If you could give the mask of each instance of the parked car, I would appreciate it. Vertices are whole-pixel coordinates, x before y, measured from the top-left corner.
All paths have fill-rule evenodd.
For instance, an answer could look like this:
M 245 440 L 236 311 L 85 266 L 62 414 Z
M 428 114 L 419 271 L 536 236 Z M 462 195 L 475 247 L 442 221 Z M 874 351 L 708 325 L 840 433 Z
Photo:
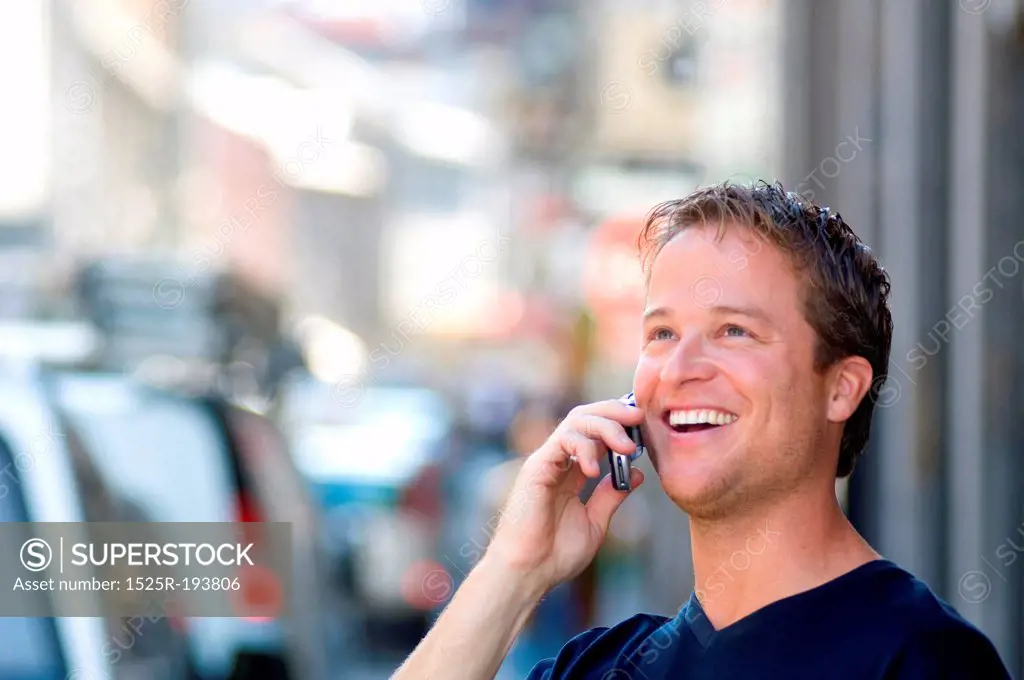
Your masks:
M 148 519 L 140 508 L 106 484 L 83 449 L 76 430 L 52 409 L 35 368 L 14 371 L 9 368 L 0 375 L 0 522 L 79 522 L 84 541 L 93 536 L 90 523 L 144 521 Z M 104 616 L 84 617 L 0 618 L 0 680 L 38 680 L 70 678 L 187 680 L 191 674 L 186 640 L 174 619 L 145 617 L 142 624 L 117 614 L 112 598 L 133 597 L 127 592 L 76 593 L 78 597 L 93 597 L 92 607 Z M 47 612 L 60 613 L 60 603 L 49 594 L 39 593 L 41 604 Z M 125 577 L 133 576 L 132 567 L 126 565 Z
M 283 632 L 299 678 L 323 678 L 338 659 L 336 623 L 341 605 L 332 586 L 329 557 L 323 540 L 322 515 L 293 459 L 285 439 L 275 424 L 266 417 L 216 396 L 207 396 L 198 401 L 211 415 L 217 424 L 229 450 L 240 500 L 240 519 L 244 522 L 286 522 L 290 525 L 293 550 L 291 562 L 292 578 L 292 616 Z
M 63 371 L 51 373 L 50 380 L 57 404 L 81 433 L 90 454 L 106 483 L 135 499 L 158 522 L 236 522 L 277 521 L 290 522 L 293 538 L 292 616 L 285 618 L 187 618 L 189 641 L 195 668 L 204 680 L 251 678 L 326 678 L 329 672 L 324 618 L 329 615 L 329 598 L 319 593 L 316 516 L 311 503 L 304 499 L 302 483 L 268 420 L 215 398 L 191 396 L 144 385 L 125 375 Z
M 284 426 L 298 465 L 325 514 L 325 526 L 340 583 L 353 603 L 354 622 L 365 630 L 365 643 L 381 641 L 407 646 L 423 637 L 441 600 L 424 591 L 420 583 L 438 564 L 445 506 L 441 481 L 445 450 L 453 421 L 443 396 L 429 389 L 411 386 L 376 387 L 365 391 L 357 404 L 341 407 L 332 397 L 330 385 L 318 384 L 310 378 L 293 383 L 285 389 Z

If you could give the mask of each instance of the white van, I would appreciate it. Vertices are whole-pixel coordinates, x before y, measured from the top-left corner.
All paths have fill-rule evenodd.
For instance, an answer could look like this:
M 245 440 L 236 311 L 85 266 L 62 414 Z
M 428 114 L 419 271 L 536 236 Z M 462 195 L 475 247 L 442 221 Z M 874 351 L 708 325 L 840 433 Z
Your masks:
M 50 409 L 35 370 L 5 366 L 0 371 L 0 522 L 81 522 L 82 538 L 88 538 L 89 522 L 145 521 L 145 516 L 122 497 L 110 492 L 81 448 L 77 434 Z M 147 619 L 145 635 L 132 630 L 126 619 L 113 615 L 102 617 L 61 617 L 61 602 L 49 595 L 40 595 L 42 604 L 52 616 L 35 618 L 0 618 L 0 680 L 149 680 L 186 680 L 190 677 L 186 641 L 168 619 Z M 111 611 L 96 591 L 94 607 L 97 612 Z

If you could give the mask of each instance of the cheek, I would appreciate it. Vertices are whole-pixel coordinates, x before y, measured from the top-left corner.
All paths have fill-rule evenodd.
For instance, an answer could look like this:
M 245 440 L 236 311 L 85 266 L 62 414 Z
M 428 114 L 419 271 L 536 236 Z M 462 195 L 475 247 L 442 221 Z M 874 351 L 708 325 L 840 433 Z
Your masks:
M 641 355 L 638 362 L 633 381 L 633 390 L 638 406 L 643 409 L 652 399 L 656 391 L 659 380 L 660 366 L 658 362 L 651 357 L 645 355 Z
M 777 422 L 780 427 L 792 431 L 796 425 L 795 421 L 800 421 L 806 418 L 813 409 L 816 398 L 813 389 L 797 371 L 785 370 L 788 365 L 780 362 L 777 366 L 768 368 L 763 371 L 760 385 L 757 387 L 760 400 L 768 406 L 767 416 L 771 422 Z
M 722 376 L 726 377 L 733 389 L 741 395 L 758 402 L 777 385 L 783 380 L 779 370 L 779 362 L 777 358 L 759 355 L 749 352 L 736 351 L 717 357 L 717 367 Z

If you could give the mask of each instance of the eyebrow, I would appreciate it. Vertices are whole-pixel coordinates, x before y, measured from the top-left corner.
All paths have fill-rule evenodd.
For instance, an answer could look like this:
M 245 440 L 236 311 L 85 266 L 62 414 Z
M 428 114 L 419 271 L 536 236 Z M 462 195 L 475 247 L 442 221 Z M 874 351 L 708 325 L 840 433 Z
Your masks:
M 658 318 L 671 315 L 671 310 L 667 307 L 660 307 L 644 311 L 643 317 L 643 321 L 647 321 L 653 318 Z
M 757 307 L 741 307 L 725 305 L 717 305 L 709 308 L 712 313 L 718 316 L 735 315 L 740 315 L 759 320 L 768 325 L 773 326 L 772 320 L 768 313 Z M 672 315 L 673 310 L 669 307 L 657 307 L 657 308 L 646 310 L 643 316 L 643 321 L 646 322 L 655 318 L 661 318 Z

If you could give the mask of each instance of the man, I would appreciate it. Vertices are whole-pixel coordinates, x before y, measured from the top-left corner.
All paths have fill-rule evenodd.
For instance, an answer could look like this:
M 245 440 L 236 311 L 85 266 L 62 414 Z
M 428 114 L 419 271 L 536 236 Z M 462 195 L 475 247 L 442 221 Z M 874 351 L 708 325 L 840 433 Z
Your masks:
M 578 407 L 526 462 L 492 543 L 428 635 L 394 676 L 395 680 L 492 678 L 529 612 L 550 588 L 576 574 L 593 558 L 623 497 L 604 479 L 585 506 L 576 496 L 588 477 L 596 477 L 607 447 L 627 454 L 634 449 L 622 426 L 641 424 L 654 467 L 668 496 L 690 519 L 695 589 L 675 618 L 640 614 L 612 627 L 587 630 L 533 669 L 530 678 L 624 680 L 739 678 L 923 680 L 940 678 L 982 680 L 1010 677 L 990 642 L 921 582 L 871 549 L 847 520 L 835 496 L 834 479 L 849 475 L 869 436 L 874 395 L 885 379 L 892 335 L 888 276 L 838 214 L 764 182 L 752 187 L 718 185 L 655 208 L 641 234 L 647 289 L 642 348 L 634 379 L 636 409 L 611 400 Z

